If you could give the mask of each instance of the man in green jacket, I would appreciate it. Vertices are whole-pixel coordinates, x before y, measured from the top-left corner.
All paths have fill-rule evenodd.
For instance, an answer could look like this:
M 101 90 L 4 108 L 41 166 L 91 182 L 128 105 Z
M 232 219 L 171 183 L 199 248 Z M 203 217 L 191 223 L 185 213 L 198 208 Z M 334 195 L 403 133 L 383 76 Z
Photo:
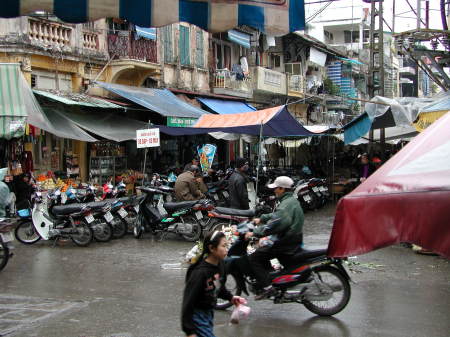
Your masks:
M 294 183 L 292 179 L 286 176 L 281 176 L 276 178 L 273 184 L 268 185 L 268 187 L 274 189 L 274 192 L 280 202 L 273 213 L 268 214 L 264 214 L 259 218 L 254 219 L 255 224 L 264 224 L 271 220 L 280 219 L 272 224 L 259 226 L 255 228 L 253 232 L 249 232 L 245 235 L 247 239 L 253 236 L 258 237 L 271 236 L 272 245 L 263 246 L 257 249 L 249 258 L 258 285 L 262 290 L 261 294 L 257 295 L 254 299 L 259 300 L 269 298 L 273 292 L 269 276 L 270 260 L 276 258 L 279 260 L 284 260 L 292 256 L 302 243 L 303 239 L 303 228 L 304 216 L 303 211 L 299 202 L 293 195 L 293 187 Z

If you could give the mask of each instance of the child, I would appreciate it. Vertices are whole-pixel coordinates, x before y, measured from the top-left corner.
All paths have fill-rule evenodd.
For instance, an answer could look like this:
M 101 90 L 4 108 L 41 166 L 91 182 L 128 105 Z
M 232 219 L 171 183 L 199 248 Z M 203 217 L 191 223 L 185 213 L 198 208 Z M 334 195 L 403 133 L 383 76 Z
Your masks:
M 197 262 L 189 267 L 186 276 L 186 283 L 183 297 L 182 312 L 182 328 L 188 337 L 214 337 L 213 328 L 214 308 L 219 297 L 230 301 L 236 305 L 246 300 L 238 296 L 233 296 L 225 287 L 223 283 L 225 274 L 223 259 L 227 256 L 227 242 L 224 233 L 217 231 L 208 234 L 204 240 L 202 253 Z

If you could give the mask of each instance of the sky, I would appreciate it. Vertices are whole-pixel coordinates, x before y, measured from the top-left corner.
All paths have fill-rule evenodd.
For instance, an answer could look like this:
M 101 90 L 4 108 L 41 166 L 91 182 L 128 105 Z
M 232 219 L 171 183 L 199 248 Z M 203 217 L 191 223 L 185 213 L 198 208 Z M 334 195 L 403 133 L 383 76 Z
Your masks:
M 408 4 L 406 0 L 389 0 L 385 0 L 383 8 L 384 10 L 384 17 L 388 24 L 392 27 L 392 16 L 393 3 L 395 1 L 396 13 L 396 17 L 395 28 L 396 32 L 400 32 L 417 28 L 417 19 Z M 430 29 L 443 29 L 441 19 L 439 8 L 440 2 L 439 0 L 430 0 L 430 21 Z M 324 9 L 322 15 L 333 15 L 333 7 L 336 6 L 364 6 L 370 8 L 370 4 L 366 4 L 361 0 L 341 0 L 333 3 Z M 307 20 L 311 12 L 313 13 L 319 9 L 323 8 L 328 3 L 322 3 L 311 5 L 305 4 L 306 8 L 306 18 Z M 422 19 L 425 23 L 425 0 L 421 0 L 422 14 Z M 417 0 L 408 0 L 412 7 L 416 10 L 417 6 Z M 305 0 L 305 3 L 317 1 L 318 0 Z M 388 31 L 389 29 L 386 25 L 384 30 Z M 421 28 L 425 28 L 423 24 Z

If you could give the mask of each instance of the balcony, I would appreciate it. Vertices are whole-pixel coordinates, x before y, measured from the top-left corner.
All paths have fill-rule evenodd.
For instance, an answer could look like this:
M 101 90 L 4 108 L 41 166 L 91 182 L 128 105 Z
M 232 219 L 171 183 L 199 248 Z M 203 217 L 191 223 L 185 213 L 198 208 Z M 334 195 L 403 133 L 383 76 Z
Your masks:
M 304 97 L 305 81 L 304 77 L 301 75 L 294 75 L 287 73 L 287 79 L 288 95 L 291 96 Z
M 274 94 L 287 95 L 287 85 L 286 74 L 276 71 L 257 66 L 252 68 L 254 90 L 263 93 Z
M 213 91 L 215 94 L 228 95 L 246 98 L 252 98 L 252 83 L 250 77 L 245 77 L 241 80 L 237 79 L 235 74 L 227 69 L 219 69 L 213 74 L 214 80 Z
M 126 35 L 118 34 L 108 34 L 108 50 L 109 54 L 112 59 L 128 59 L 142 61 L 152 63 L 158 63 L 157 58 L 157 43 L 153 40 L 141 39 L 135 40 L 132 36 L 130 31 Z
M 70 48 L 74 47 L 74 42 L 72 39 L 74 28 L 68 25 L 64 25 L 57 22 L 47 21 L 42 20 L 33 18 L 28 18 L 28 36 L 30 40 L 31 44 L 38 45 L 50 46 L 54 46 L 62 48 Z

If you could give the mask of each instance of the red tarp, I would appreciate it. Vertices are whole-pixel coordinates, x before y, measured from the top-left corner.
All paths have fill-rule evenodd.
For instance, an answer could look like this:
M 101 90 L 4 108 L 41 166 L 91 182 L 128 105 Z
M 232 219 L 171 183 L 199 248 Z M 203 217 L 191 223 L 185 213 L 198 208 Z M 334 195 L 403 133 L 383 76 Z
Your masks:
M 329 256 L 342 257 L 362 254 L 380 248 L 401 242 L 410 242 L 440 254 L 450 259 L 450 113 L 447 113 L 414 139 L 352 192 L 339 201 L 338 205 L 328 251 Z

